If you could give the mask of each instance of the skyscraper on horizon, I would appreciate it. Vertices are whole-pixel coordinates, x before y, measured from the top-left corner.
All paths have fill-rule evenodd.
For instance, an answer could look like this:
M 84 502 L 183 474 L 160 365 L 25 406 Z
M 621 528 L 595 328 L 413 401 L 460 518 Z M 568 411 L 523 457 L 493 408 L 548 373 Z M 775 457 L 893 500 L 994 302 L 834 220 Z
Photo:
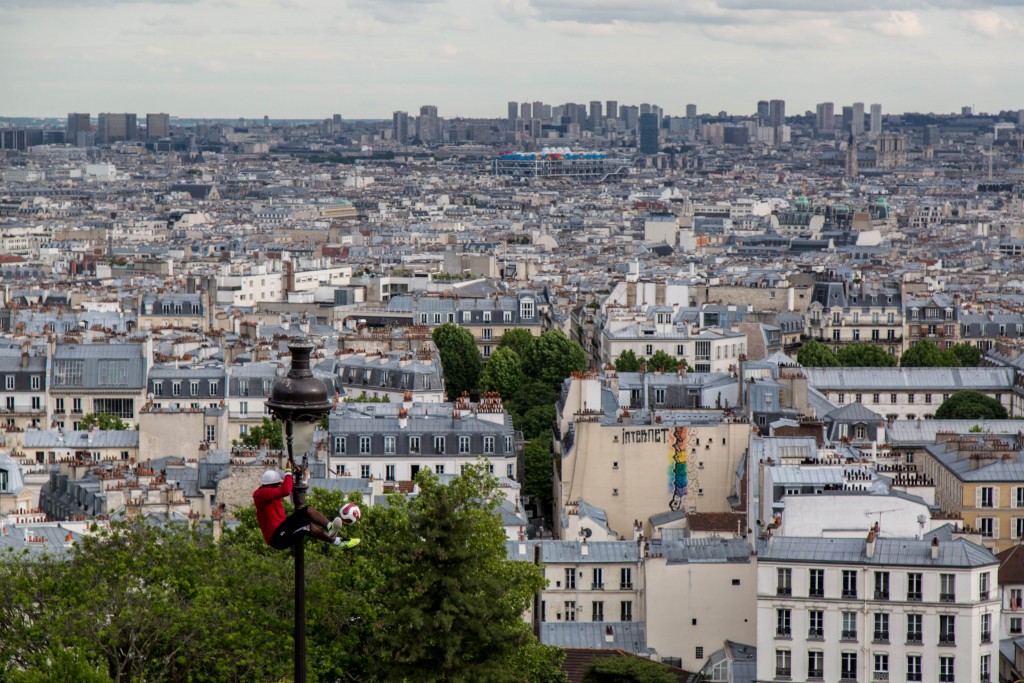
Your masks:
M 397 142 L 403 144 L 408 142 L 409 138 L 409 120 L 408 113 L 404 111 L 395 111 L 393 114 L 393 139 Z
M 870 134 L 877 137 L 882 131 L 882 104 L 870 104 Z
M 69 113 L 67 118 L 66 135 L 65 139 L 67 143 L 75 146 L 79 146 L 79 133 L 90 133 L 92 129 L 91 124 L 91 118 L 89 113 Z
M 818 104 L 816 108 L 816 130 L 823 132 L 830 132 L 835 130 L 835 114 L 833 102 L 824 102 Z
M 852 106 L 852 112 L 851 129 L 854 135 L 863 135 L 865 122 L 865 106 L 863 102 L 855 102 Z
M 519 109 L 519 105 L 518 101 L 508 101 L 508 112 L 507 117 L 510 122 L 514 122 L 518 117 Z
M 659 120 L 657 114 L 651 113 L 642 113 L 639 117 L 639 153 L 647 155 L 652 155 L 656 154 L 660 151 L 659 142 Z
M 605 113 L 606 118 L 613 119 L 618 119 L 619 115 L 618 106 L 618 102 L 615 100 L 607 100 L 606 104 Z
M 686 118 L 692 119 L 697 117 L 697 104 L 686 104 Z
M 777 128 L 785 124 L 785 101 L 780 99 L 779 99 L 769 101 L 769 125 L 774 128 Z
M 110 144 L 121 141 L 135 140 L 137 136 L 137 115 L 133 113 L 100 113 L 98 116 L 97 139 L 98 144 Z
M 765 100 L 759 100 L 757 103 L 757 115 L 760 125 L 768 125 L 770 118 L 770 103 Z
M 155 138 L 164 138 L 169 136 L 169 115 L 165 113 L 156 113 L 154 114 L 147 114 L 146 121 L 146 137 L 150 139 Z

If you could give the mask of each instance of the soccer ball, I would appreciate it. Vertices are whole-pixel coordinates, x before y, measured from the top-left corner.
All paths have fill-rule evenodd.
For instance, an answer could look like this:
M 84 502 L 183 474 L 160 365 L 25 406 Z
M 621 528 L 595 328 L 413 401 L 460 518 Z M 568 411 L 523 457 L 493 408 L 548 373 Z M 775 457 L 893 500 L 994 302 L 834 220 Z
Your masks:
M 345 525 L 350 525 L 359 521 L 361 516 L 360 508 L 355 503 L 347 503 L 339 509 L 339 516 Z

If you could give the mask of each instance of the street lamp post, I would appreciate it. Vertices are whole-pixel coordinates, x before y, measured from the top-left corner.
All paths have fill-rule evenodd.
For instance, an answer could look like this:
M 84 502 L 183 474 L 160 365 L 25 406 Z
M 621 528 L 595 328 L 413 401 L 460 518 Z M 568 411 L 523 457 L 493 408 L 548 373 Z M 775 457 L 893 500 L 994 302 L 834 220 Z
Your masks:
M 266 405 L 273 417 L 283 422 L 288 458 L 293 470 L 293 487 L 292 500 L 296 509 L 304 505 L 308 487 L 304 477 L 308 461 L 304 453 L 302 468 L 295 466 L 293 448 L 294 422 L 315 423 L 329 413 L 333 405 L 328 398 L 326 384 L 312 375 L 310 361 L 314 345 L 307 342 L 290 342 L 289 347 L 291 354 L 291 364 L 288 374 L 275 382 Z M 294 683 L 306 683 L 305 615 L 304 536 L 300 536 L 295 548 L 294 629 Z

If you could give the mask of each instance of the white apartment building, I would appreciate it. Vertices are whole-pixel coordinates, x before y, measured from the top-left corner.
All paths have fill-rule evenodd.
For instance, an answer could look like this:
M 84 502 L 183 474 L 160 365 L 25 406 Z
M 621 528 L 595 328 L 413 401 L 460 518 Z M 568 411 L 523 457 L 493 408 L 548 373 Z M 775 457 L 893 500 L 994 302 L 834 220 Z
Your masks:
M 285 274 L 270 265 L 251 266 L 246 272 L 229 272 L 216 276 L 214 285 L 217 305 L 251 306 L 258 302 L 281 302 L 286 300 Z
M 993 681 L 999 660 L 999 594 L 997 586 L 998 561 L 987 549 L 958 537 L 952 540 L 901 538 L 876 538 L 871 533 L 867 539 L 771 537 L 759 544 L 758 580 L 757 681 L 822 681 L 827 683 L 888 681 L 942 683 L 973 683 Z

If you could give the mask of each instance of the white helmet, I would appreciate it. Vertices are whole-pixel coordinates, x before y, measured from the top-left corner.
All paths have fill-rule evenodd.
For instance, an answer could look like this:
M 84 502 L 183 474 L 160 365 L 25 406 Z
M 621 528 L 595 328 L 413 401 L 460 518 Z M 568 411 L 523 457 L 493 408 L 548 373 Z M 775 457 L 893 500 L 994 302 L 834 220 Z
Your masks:
M 261 478 L 261 485 L 272 485 L 279 484 L 284 480 L 277 470 L 271 469 L 264 472 Z

